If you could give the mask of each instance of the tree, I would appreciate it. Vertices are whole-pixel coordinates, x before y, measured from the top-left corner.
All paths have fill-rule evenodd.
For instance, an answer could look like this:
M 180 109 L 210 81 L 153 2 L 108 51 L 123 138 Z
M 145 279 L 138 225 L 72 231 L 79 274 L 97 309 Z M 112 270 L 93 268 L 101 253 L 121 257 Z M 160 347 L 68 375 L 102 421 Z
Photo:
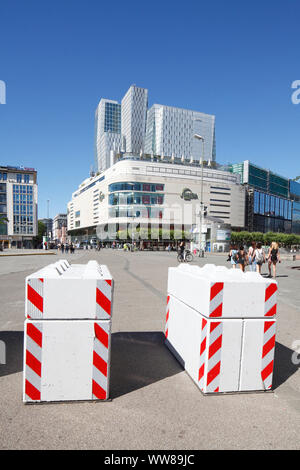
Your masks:
M 37 247 L 42 244 L 43 237 L 46 232 L 47 228 L 45 224 L 41 221 L 38 221 L 38 233 L 36 237 L 34 237 L 33 242 L 35 247 Z

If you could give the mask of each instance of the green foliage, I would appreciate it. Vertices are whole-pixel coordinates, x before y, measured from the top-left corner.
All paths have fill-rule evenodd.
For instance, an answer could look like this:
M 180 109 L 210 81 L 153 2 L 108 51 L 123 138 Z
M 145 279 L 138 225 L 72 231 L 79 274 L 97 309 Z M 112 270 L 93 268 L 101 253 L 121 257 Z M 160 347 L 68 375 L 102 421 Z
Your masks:
M 276 242 L 284 247 L 290 247 L 294 245 L 300 245 L 300 235 L 292 234 L 279 233 L 269 232 L 266 233 L 241 231 L 242 232 L 231 232 L 231 243 L 240 244 L 248 245 L 249 247 L 252 241 L 260 242 L 264 245 L 269 246 L 272 242 Z
M 46 233 L 47 228 L 45 224 L 41 221 L 38 221 L 38 233 L 36 237 L 34 237 L 33 241 L 35 246 L 37 246 L 41 244 L 42 243 L 43 235 L 47 234 Z

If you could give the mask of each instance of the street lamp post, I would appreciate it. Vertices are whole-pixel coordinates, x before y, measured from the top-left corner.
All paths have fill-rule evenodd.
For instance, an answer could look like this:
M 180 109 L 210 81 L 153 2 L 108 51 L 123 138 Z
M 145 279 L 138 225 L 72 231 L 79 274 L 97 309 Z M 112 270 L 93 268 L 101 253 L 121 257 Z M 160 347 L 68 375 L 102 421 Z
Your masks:
M 204 150 L 204 138 L 198 134 L 194 134 L 195 138 L 202 141 L 202 148 L 201 169 L 201 185 L 200 196 L 200 200 L 199 229 L 199 257 L 204 257 L 204 251 L 202 247 L 202 228 L 203 208 L 203 170 Z

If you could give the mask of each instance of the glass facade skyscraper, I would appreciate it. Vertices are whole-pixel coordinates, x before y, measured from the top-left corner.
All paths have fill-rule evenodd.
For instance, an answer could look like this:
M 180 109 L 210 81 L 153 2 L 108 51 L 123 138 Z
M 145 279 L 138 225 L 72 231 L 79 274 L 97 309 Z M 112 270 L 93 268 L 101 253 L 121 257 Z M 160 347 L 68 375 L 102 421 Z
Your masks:
M 198 161 L 202 158 L 207 161 L 216 161 L 215 116 L 185 109 L 155 104 L 147 112 L 148 100 L 148 90 L 143 88 L 132 85 L 127 91 L 120 104 L 116 101 L 101 99 L 95 114 L 95 171 L 103 171 L 111 166 L 111 151 L 117 153 L 124 152 L 138 156 L 142 153 L 181 158 L 188 160 Z M 204 138 L 204 150 L 201 141 L 194 138 L 195 132 Z
M 110 153 L 112 150 L 121 151 L 121 105 L 116 101 L 101 99 L 95 114 L 95 167 L 96 171 L 103 171 L 110 166 Z
M 215 124 L 215 116 L 193 111 L 164 105 L 154 104 L 148 111 L 145 144 L 145 153 L 149 154 L 160 155 L 173 156 L 177 158 L 193 159 L 193 161 L 198 161 L 202 158 L 207 161 L 216 161 Z M 201 135 L 204 139 L 204 156 L 202 142 L 194 137 L 195 134 Z

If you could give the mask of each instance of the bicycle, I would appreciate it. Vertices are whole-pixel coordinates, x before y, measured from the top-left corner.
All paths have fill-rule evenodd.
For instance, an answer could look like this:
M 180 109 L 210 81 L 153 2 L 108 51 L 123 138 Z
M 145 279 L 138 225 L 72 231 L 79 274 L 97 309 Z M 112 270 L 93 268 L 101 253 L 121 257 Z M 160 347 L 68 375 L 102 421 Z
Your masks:
M 177 258 L 178 262 L 189 262 L 193 261 L 193 256 L 190 250 L 184 250 L 184 252 L 182 254 L 180 253 L 179 252 Z

